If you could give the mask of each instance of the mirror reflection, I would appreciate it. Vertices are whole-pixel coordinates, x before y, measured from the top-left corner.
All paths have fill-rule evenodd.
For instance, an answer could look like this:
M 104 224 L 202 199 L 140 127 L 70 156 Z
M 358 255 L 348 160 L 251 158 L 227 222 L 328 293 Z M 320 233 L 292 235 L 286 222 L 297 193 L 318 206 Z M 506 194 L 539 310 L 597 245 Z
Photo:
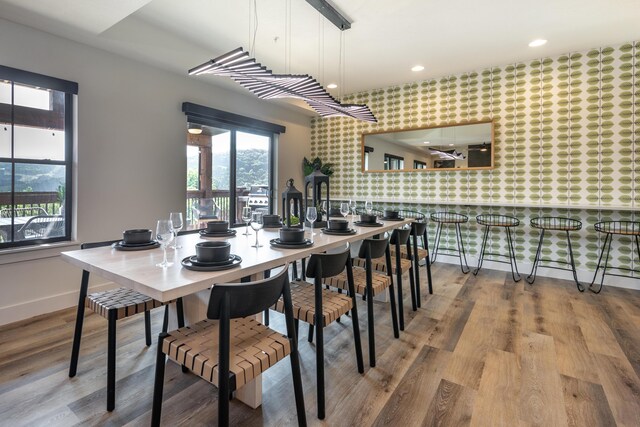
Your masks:
M 492 121 L 482 121 L 398 131 L 362 134 L 362 171 L 367 172 L 394 172 L 424 170 L 485 169 L 493 168 L 493 156 L 494 134 Z

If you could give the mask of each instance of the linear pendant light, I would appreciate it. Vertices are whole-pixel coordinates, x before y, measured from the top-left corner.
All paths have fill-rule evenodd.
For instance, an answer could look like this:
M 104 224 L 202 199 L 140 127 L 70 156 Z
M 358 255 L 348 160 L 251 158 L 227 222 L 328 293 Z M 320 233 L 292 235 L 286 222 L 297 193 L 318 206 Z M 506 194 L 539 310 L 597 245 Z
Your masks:
M 190 75 L 212 74 L 218 76 L 228 77 L 252 92 L 261 99 L 294 98 L 303 100 L 322 117 L 344 116 L 370 122 L 378 122 L 368 106 L 360 104 L 343 104 L 333 98 L 311 75 L 275 74 L 259 63 L 240 47 L 188 70 Z

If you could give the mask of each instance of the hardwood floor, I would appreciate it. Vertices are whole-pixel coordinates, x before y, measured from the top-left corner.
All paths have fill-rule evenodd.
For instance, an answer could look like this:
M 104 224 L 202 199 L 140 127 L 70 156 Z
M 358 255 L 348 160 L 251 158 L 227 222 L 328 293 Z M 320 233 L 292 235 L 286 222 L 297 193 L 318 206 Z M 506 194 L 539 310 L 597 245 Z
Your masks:
M 639 426 L 640 418 L 640 292 L 608 287 L 599 295 L 577 292 L 572 282 L 539 277 L 534 285 L 512 282 L 510 274 L 483 269 L 478 276 L 462 275 L 456 266 L 438 263 L 433 266 L 434 295 L 423 295 L 422 308 L 415 312 L 410 309 L 408 286 L 405 279 L 405 332 L 393 340 L 388 303 L 375 302 L 377 366 L 371 369 L 366 363 L 364 376 L 357 373 L 350 318 L 325 329 L 327 420 L 316 419 L 315 380 L 315 346 L 306 342 L 307 328 L 301 323 L 300 351 L 307 417 L 310 425 L 360 426 L 376 425 L 505 426 L 525 425 L 548 426 Z M 67 378 L 75 311 L 69 309 L 0 328 L 0 425 L 131 425 L 149 425 L 156 345 L 144 346 L 144 325 L 142 316 L 118 322 L 118 334 L 116 411 L 106 413 L 106 320 L 93 314 L 87 314 L 77 377 Z M 169 363 L 166 372 L 162 421 L 167 426 L 217 424 L 215 388 Z M 296 416 L 288 358 L 264 373 L 263 406 L 255 411 L 234 400 L 231 405 L 231 422 L 236 425 L 296 425 Z M 358 302 L 365 360 L 367 360 L 366 304 Z M 271 311 L 272 327 L 284 331 L 281 315 Z M 152 314 L 154 332 L 160 328 L 163 313 L 161 308 Z

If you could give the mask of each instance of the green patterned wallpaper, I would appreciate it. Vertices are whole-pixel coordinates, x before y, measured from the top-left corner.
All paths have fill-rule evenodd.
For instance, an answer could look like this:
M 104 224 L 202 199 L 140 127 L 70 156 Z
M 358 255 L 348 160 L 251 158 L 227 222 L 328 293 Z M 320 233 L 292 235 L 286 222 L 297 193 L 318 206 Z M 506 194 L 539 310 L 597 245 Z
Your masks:
M 311 154 L 336 165 L 332 180 L 332 198 L 367 198 L 388 202 L 394 200 L 425 212 L 450 209 L 466 213 L 472 218 L 483 212 L 503 213 L 518 216 L 523 224 L 517 234 L 517 248 L 523 267 L 532 261 L 538 233 L 528 226 L 529 218 L 544 214 L 571 216 L 583 220 L 584 228 L 573 237 L 579 269 L 594 270 L 601 241 L 593 229 L 593 223 L 607 218 L 637 220 L 636 208 L 640 206 L 640 41 L 620 45 L 497 67 L 348 95 L 342 101 L 367 104 L 379 120 L 377 125 L 345 118 L 312 119 Z M 487 119 L 495 120 L 495 169 L 487 171 L 440 171 L 397 173 L 360 173 L 360 134 L 366 132 Z M 634 265 L 631 242 L 624 239 L 620 245 L 614 244 L 612 259 L 629 267 Z M 471 220 L 464 231 L 468 250 L 473 256 L 478 250 L 481 229 Z M 562 256 L 566 251 L 566 243 L 555 237 L 549 248 L 549 255 Z M 503 236 L 495 236 L 493 242 L 499 248 L 503 243 Z

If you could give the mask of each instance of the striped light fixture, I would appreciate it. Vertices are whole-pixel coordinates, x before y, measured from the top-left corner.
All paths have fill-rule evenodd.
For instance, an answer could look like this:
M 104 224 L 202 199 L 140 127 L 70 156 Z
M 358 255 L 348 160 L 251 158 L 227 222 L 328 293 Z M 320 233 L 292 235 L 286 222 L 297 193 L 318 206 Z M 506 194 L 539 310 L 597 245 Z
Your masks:
M 370 122 L 377 122 L 376 118 L 366 105 L 356 104 L 342 104 L 334 98 L 310 75 L 275 74 L 259 63 L 240 47 L 189 70 L 189 75 L 211 74 L 230 78 L 262 99 L 287 98 L 296 98 L 304 101 L 322 117 L 344 116 Z

